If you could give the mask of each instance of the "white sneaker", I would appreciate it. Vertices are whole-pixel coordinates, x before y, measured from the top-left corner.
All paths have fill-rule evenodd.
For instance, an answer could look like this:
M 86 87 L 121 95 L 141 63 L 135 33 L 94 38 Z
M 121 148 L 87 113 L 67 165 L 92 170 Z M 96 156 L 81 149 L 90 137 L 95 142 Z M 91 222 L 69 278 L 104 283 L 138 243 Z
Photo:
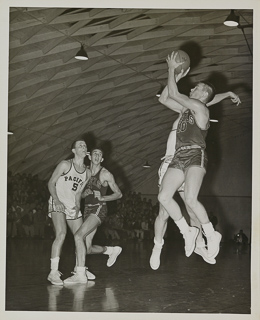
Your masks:
M 160 264 L 160 257 L 162 248 L 160 248 L 156 246 L 154 246 L 152 252 L 150 259 L 150 266 L 153 270 L 157 270 L 159 268 Z
M 96 276 L 92 273 L 89 271 L 88 270 L 86 267 L 86 275 L 89 281 L 90 280 L 95 280 L 96 278 Z
M 207 239 L 208 257 L 210 259 L 214 258 L 218 255 L 220 247 L 220 244 L 222 236 L 219 232 L 215 231 L 211 234 L 212 235 L 206 237 Z
M 115 263 L 118 256 L 121 253 L 122 249 L 122 248 L 118 246 L 114 246 L 116 247 L 112 247 L 112 252 L 113 253 L 109 254 L 109 257 L 107 261 L 107 266 L 110 267 Z
M 209 258 L 208 256 L 208 252 L 206 248 L 204 247 L 206 246 L 200 247 L 196 246 L 194 250 L 195 253 L 201 256 L 204 260 L 205 261 L 210 264 L 216 264 L 216 260 L 213 258 Z
M 80 273 L 82 274 L 76 273 L 74 275 L 64 280 L 64 284 L 78 284 L 87 283 L 88 281 L 88 279 L 85 273 Z
M 189 227 L 188 231 L 184 234 L 183 233 L 183 237 L 185 242 L 185 253 L 188 258 L 192 253 L 194 251 L 196 239 L 198 235 L 199 231 L 199 229 L 195 227 Z
M 88 270 L 87 266 L 86 269 L 86 275 L 89 281 L 90 280 L 95 280 L 96 278 L 96 276 L 92 273 L 89 271 Z M 74 271 L 70 272 L 73 274 L 76 274 L 76 270 L 74 267 Z
M 61 285 L 61 286 L 63 285 L 63 281 L 60 278 L 62 274 L 60 271 L 56 270 L 52 270 L 49 274 L 47 280 L 51 282 L 54 285 Z

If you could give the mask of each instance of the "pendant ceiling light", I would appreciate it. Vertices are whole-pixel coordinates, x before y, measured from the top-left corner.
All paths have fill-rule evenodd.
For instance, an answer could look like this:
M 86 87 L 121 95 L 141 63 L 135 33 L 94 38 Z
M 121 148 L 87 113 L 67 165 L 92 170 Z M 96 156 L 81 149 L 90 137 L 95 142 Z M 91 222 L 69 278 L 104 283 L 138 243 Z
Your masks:
M 81 45 L 81 49 L 79 50 L 75 56 L 76 59 L 81 60 L 88 60 L 88 56 L 83 46 L 84 45 Z
M 234 26 L 234 27 L 239 25 L 239 16 L 236 15 L 234 11 L 235 10 L 231 10 L 230 14 L 229 15 L 224 22 L 225 25 L 228 26 Z
M 145 168 L 150 168 L 151 166 L 148 162 L 147 160 L 146 163 L 142 166 Z

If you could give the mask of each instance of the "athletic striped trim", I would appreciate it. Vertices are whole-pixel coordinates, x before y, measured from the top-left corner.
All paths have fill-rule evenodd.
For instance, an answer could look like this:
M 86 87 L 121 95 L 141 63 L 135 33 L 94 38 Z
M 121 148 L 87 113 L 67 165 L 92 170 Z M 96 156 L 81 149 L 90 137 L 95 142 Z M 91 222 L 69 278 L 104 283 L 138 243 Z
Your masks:
M 204 167 L 205 159 L 205 154 L 204 149 L 201 149 L 201 167 L 205 168 Z

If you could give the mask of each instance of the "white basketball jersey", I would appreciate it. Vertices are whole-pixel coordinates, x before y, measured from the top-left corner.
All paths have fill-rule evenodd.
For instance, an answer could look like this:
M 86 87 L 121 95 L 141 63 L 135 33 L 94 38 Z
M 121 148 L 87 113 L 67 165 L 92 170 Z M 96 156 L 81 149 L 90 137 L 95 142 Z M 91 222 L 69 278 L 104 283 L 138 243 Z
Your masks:
M 70 168 L 68 172 L 60 176 L 56 183 L 56 189 L 57 195 L 60 201 L 64 204 L 67 209 L 71 209 L 75 207 L 75 195 L 80 186 L 82 186 L 83 183 L 86 179 L 86 168 L 83 173 L 78 172 L 74 166 L 73 161 L 72 159 L 70 160 L 71 164 Z

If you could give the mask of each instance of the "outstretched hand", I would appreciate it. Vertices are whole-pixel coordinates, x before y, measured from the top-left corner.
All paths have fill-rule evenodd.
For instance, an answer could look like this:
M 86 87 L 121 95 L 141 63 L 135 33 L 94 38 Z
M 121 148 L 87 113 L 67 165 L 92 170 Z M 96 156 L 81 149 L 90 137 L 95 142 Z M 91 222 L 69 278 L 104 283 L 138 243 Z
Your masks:
M 241 102 L 241 101 L 238 95 L 237 95 L 232 92 L 230 92 L 230 97 L 232 102 L 234 103 L 238 106 Z

